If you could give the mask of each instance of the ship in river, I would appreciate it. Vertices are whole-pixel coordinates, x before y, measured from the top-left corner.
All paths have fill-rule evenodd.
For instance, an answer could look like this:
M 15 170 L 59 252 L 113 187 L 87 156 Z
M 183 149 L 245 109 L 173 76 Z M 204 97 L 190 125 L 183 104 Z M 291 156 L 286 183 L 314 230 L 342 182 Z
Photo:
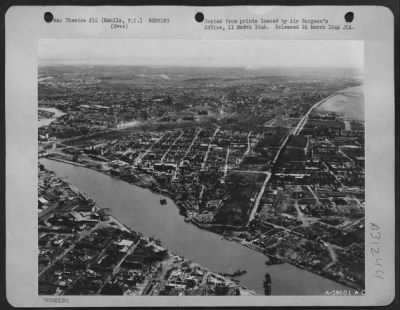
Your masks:
M 160 204 L 162 205 L 166 205 L 167 203 L 167 202 L 166 198 L 162 197 L 160 197 Z
M 219 273 L 223 276 L 232 277 L 238 277 L 243 275 L 247 273 L 247 272 L 248 271 L 239 269 L 237 270 L 232 273 Z
M 271 295 L 271 277 L 269 273 L 268 272 L 265 274 L 264 283 L 264 294 L 268 296 Z

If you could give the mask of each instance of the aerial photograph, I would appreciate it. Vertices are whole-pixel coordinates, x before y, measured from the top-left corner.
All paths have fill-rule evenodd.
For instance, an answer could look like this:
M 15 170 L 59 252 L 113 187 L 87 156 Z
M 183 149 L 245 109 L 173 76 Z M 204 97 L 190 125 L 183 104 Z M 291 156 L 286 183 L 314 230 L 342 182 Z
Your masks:
M 365 291 L 365 158 L 363 72 L 363 42 L 347 40 L 215 40 L 50 39 L 39 41 L 38 54 L 38 295 L 188 296 L 216 296 L 295 295 L 299 296 L 358 295 Z

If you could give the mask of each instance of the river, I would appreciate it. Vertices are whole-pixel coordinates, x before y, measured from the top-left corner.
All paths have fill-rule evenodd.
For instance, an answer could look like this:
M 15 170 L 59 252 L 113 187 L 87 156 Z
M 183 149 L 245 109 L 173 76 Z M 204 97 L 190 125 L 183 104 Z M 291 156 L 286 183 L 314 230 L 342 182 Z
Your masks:
M 53 114 L 55 115 L 51 118 L 42 118 L 38 120 L 38 127 L 41 127 L 49 125 L 52 122 L 59 117 L 65 114 L 64 112 L 55 108 L 50 108 L 40 107 L 37 109 L 55 113 Z
M 209 268 L 213 271 L 231 273 L 238 269 L 246 270 L 248 272 L 240 277 L 241 284 L 263 295 L 263 280 L 266 272 L 270 272 L 272 283 L 272 295 L 323 295 L 326 290 L 339 289 L 346 289 L 346 287 L 333 281 L 324 278 L 307 271 L 288 264 L 269 266 L 265 265 L 265 256 L 235 242 L 222 239 L 220 235 L 204 230 L 184 221 L 173 201 L 167 197 L 167 205 L 160 205 L 160 196 L 150 191 L 90 169 L 47 159 L 40 159 L 41 163 L 47 168 L 74 185 L 94 200 L 99 207 L 110 208 L 114 217 L 129 227 L 149 237 L 153 236 L 160 239 L 163 245 L 173 252 Z

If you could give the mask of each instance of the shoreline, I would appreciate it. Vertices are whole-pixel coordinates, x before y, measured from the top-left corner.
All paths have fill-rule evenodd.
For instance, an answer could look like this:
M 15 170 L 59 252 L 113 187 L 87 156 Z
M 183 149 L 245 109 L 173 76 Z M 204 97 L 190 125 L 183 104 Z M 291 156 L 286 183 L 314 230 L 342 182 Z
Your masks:
M 61 162 L 85 168 L 90 169 L 103 174 L 110 177 L 120 180 L 127 183 L 141 188 L 150 190 L 153 194 L 161 194 L 171 199 L 180 211 L 181 209 L 171 193 L 166 190 L 162 192 L 154 187 L 153 188 L 154 184 L 145 184 L 138 182 L 130 182 L 121 178 L 119 175 L 114 175 L 103 170 L 99 169 L 95 167 L 52 156 L 45 156 L 44 158 Z M 251 245 L 246 242 L 229 237 L 229 240 L 225 235 L 221 234 L 210 228 L 216 227 L 232 226 L 230 225 L 218 224 L 202 224 L 197 222 L 190 218 L 188 222 L 189 222 L 199 228 L 216 234 L 228 241 L 233 241 L 252 250 L 264 255 L 267 259 L 267 256 L 276 256 L 269 254 L 267 255 L 263 250 L 255 245 L 251 244 Z M 291 265 L 299 269 L 305 270 L 323 278 L 330 280 L 342 285 L 346 286 L 350 289 L 359 290 L 364 290 L 351 283 L 345 281 L 341 281 L 332 277 L 327 276 L 320 273 L 312 269 L 293 262 L 284 258 L 280 258 L 283 262 Z M 185 220 L 189 218 L 186 216 L 182 216 Z M 243 227 L 235 227 L 237 230 Z M 126 226 L 122 224 L 125 228 Z M 212 225 L 211 227 L 208 225 Z
M 192 262 L 200 266 L 204 269 L 213 274 L 219 275 L 223 277 L 228 282 L 235 285 L 236 286 L 241 290 L 245 291 L 248 295 L 261 296 L 263 296 L 258 294 L 254 291 L 255 290 L 250 289 L 245 286 L 235 282 L 232 278 L 234 277 L 230 276 L 227 276 L 220 273 L 212 270 L 207 267 L 206 267 L 195 262 Z M 139 234 L 144 239 L 149 242 L 155 242 L 150 239 L 150 237 L 145 236 L 140 232 L 138 232 L 135 230 L 122 223 L 116 218 L 112 215 L 111 215 L 109 219 L 118 225 L 122 228 Z M 183 256 L 175 253 L 165 247 L 161 244 L 159 246 L 167 251 L 168 255 L 173 256 L 177 256 L 182 258 L 186 261 L 186 257 Z M 81 191 L 78 192 L 82 193 Z

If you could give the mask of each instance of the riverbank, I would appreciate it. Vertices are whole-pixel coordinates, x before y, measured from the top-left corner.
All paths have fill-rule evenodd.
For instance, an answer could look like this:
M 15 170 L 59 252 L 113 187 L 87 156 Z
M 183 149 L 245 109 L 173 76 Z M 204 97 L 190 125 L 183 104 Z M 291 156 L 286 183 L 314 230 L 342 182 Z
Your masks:
M 56 108 L 46 107 L 39 106 L 38 109 L 38 119 L 39 117 L 38 123 L 38 127 L 44 127 L 49 125 L 58 118 L 65 114 L 64 112 Z
M 284 257 L 279 256 L 271 254 L 267 254 L 265 250 L 251 243 L 241 239 L 233 237 L 229 238 L 224 237 L 225 239 L 236 242 L 250 249 L 261 253 L 266 256 L 266 258 L 272 257 L 275 261 L 282 261 L 279 263 L 286 263 L 291 265 L 297 268 L 302 269 L 317 275 L 336 282 L 340 284 L 344 285 L 355 290 L 362 291 L 363 288 L 358 287 L 352 283 L 332 277 L 333 276 L 323 271 L 325 270 L 318 271 L 311 268 L 298 263 L 296 261 L 292 261 Z
M 208 273 L 215 275 L 219 275 L 224 278 L 224 282 L 236 287 L 240 290 L 241 296 L 255 296 L 259 294 L 250 289 L 245 286 L 239 284 L 237 280 L 230 279 L 233 277 L 239 276 L 247 272 L 241 270 L 239 274 L 228 275 L 230 274 L 217 273 L 203 266 L 201 266 L 195 263 L 197 265 Z M 119 220 L 110 215 L 109 222 L 113 223 L 122 230 L 129 231 L 134 231 L 133 229 L 128 227 L 119 221 Z M 162 244 L 157 244 L 158 247 L 167 251 L 167 255 L 170 257 L 178 257 L 184 261 L 188 261 L 184 256 L 178 255 L 174 253 L 167 248 L 163 247 Z M 143 234 L 135 231 L 137 233 L 150 243 L 153 242 L 150 238 L 143 236 Z
M 223 292 L 229 292 L 229 295 L 257 295 L 254 291 L 198 263 L 188 259 L 183 255 L 176 255 L 161 245 L 161 241 L 146 236 L 134 225 L 127 225 L 118 219 L 107 204 L 105 209 L 92 199 L 91 195 L 82 190 L 68 180 L 56 175 L 43 165 L 39 164 L 39 184 L 38 194 L 43 203 L 38 206 L 39 210 L 48 209 L 44 204 L 43 196 L 54 193 L 53 201 L 59 201 L 67 197 L 71 204 L 57 205 L 57 211 L 53 208 L 47 218 L 39 219 L 39 294 L 54 295 L 73 295 L 77 293 L 84 295 L 139 295 L 168 295 L 172 289 L 176 288 L 175 282 L 180 281 L 178 289 L 182 295 L 202 295 L 202 291 L 209 295 L 224 295 Z M 74 267 L 81 263 L 80 256 L 87 258 L 84 265 L 79 265 L 82 269 L 78 275 L 59 268 L 61 261 L 64 266 Z M 170 270 L 176 270 L 175 274 L 168 276 L 163 276 Z M 62 251 L 58 250 L 59 243 L 63 244 L 68 239 Z M 131 273 L 136 271 L 137 279 L 133 282 L 135 275 Z M 57 238 L 57 243 L 49 242 L 54 240 Z M 66 280 L 60 283 L 60 277 Z M 91 257 L 86 256 L 89 250 Z M 129 279 L 125 278 L 129 273 Z
M 243 246 L 253 251 L 257 252 L 261 254 L 265 257 L 266 254 L 264 253 L 263 249 L 259 248 L 253 244 L 247 242 L 238 238 L 232 239 L 234 238 L 229 239 L 225 237 L 219 232 L 214 229 L 210 229 L 210 227 L 206 227 L 202 225 L 204 227 L 196 226 L 204 230 L 219 234 L 219 239 L 224 239 L 224 238 L 228 240 L 235 241 L 234 243 L 238 243 Z M 138 183 L 134 182 L 129 182 L 117 176 L 112 174 L 108 171 L 108 172 L 99 169 L 99 166 L 93 165 L 84 167 L 90 169 L 107 176 L 113 177 L 113 179 L 118 179 L 125 183 L 134 185 L 142 187 Z M 284 262 L 294 266 L 300 270 L 305 270 L 316 275 L 321 276 L 321 274 L 311 269 L 306 268 L 303 266 L 294 263 L 290 261 L 286 261 Z M 328 277 L 324 276 L 322 278 L 331 280 L 339 284 L 345 285 L 345 286 L 349 287 L 348 283 L 344 283 Z M 152 187 L 150 183 L 149 186 L 145 188 L 159 195 L 159 189 Z M 168 209 L 168 206 L 164 206 L 159 210 L 164 210 Z M 172 195 L 168 196 L 164 191 L 163 195 L 170 197 L 173 201 Z M 265 259 L 261 264 L 265 265 Z M 159 204 L 159 197 L 156 202 Z M 240 268 L 243 269 L 248 269 L 246 268 Z M 68 164 L 68 162 L 64 163 Z M 72 164 L 74 162 L 70 162 Z
M 82 164 L 80 164 L 80 163 L 68 160 L 57 157 L 51 156 L 47 156 L 45 157 L 51 160 L 62 162 L 64 163 L 73 165 L 82 167 L 90 169 L 91 168 L 86 165 Z

